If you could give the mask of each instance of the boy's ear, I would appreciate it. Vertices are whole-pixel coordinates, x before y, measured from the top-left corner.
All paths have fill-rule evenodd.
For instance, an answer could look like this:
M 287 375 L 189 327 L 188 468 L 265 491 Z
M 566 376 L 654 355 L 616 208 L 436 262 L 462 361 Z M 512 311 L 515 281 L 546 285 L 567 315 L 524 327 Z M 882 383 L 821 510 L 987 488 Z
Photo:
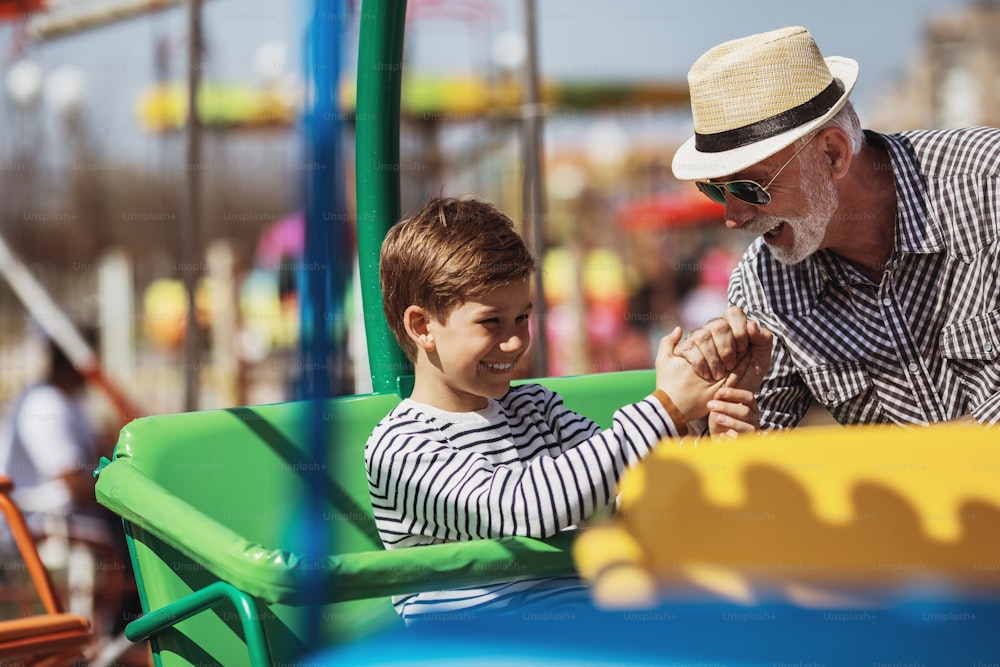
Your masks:
M 428 352 L 433 350 L 435 346 L 433 336 L 428 328 L 429 316 L 423 308 L 415 305 L 411 305 L 405 310 L 403 319 L 406 331 L 408 335 L 418 347 Z

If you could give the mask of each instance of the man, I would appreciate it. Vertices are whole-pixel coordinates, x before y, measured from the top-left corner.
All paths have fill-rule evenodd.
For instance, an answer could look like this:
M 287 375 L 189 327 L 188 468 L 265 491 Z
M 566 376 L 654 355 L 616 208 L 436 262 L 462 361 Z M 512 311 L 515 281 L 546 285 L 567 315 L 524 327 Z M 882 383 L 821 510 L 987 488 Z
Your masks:
M 106 572 L 120 572 L 124 585 L 112 590 L 100 590 L 100 602 L 108 606 L 94 611 L 109 614 L 110 627 L 98 626 L 102 632 L 118 635 L 126 624 L 142 612 L 136 591 L 128 584 L 131 580 L 131 567 L 119 517 L 97 503 L 94 492 L 93 471 L 101 454 L 110 455 L 110 451 L 102 451 L 100 433 L 85 405 L 86 379 L 83 373 L 53 340 L 46 340 L 47 366 L 45 375 L 15 399 L 0 428 L 0 471 L 12 478 L 15 484 L 13 497 L 25 514 L 31 529 L 43 535 L 54 525 L 57 535 L 63 530 L 71 541 L 81 538 L 84 544 L 96 542 L 98 557 L 108 559 L 95 566 Z M 77 566 L 71 559 L 63 565 L 68 568 Z
M 848 99 L 858 75 L 858 63 L 842 57 L 823 58 L 807 30 L 796 26 L 747 37 L 711 48 L 691 67 L 689 78 L 695 135 L 678 149 L 672 165 L 676 178 L 694 181 L 703 193 L 726 206 L 726 226 L 757 235 L 730 278 L 728 301 L 775 333 L 772 364 L 758 395 L 761 429 L 796 426 L 815 400 L 842 423 L 930 423 L 960 419 L 996 425 L 1000 414 L 1000 128 L 974 128 L 885 135 L 863 130 Z M 725 327 L 712 325 L 680 344 L 675 352 L 694 362 L 705 376 L 718 377 L 745 345 L 743 317 L 732 308 Z
M 86 384 L 84 376 L 54 342 L 47 340 L 48 368 L 42 381 L 29 387 L 14 402 L 0 435 L 0 469 L 15 481 L 14 497 L 27 514 L 37 513 L 67 516 L 99 514 L 106 511 L 98 506 L 94 497 L 92 472 L 99 455 L 96 431 L 82 401 Z

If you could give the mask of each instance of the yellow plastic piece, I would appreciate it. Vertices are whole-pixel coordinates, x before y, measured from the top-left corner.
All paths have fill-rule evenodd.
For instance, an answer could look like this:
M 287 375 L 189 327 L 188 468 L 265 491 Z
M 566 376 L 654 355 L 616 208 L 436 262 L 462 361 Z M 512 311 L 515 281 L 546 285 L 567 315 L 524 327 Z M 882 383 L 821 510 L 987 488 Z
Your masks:
M 652 456 L 624 476 L 614 529 L 640 547 L 639 556 L 631 546 L 629 560 L 642 563 L 663 596 L 685 595 L 694 589 L 749 604 L 771 596 L 812 604 L 841 601 L 859 591 L 882 594 L 931 585 L 996 597 L 1000 587 L 1000 430 L 974 425 L 950 424 L 911 428 L 881 426 L 809 428 L 770 434 L 753 434 L 732 440 L 665 441 Z M 580 571 L 598 590 L 604 566 L 622 560 L 621 554 L 580 538 L 573 553 Z

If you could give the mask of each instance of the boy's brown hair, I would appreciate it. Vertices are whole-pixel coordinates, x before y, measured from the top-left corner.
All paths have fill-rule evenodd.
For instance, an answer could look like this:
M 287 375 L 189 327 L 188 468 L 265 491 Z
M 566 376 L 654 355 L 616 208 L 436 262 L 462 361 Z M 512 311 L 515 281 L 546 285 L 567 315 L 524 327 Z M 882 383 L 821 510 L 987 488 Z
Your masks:
M 529 278 L 535 267 L 535 262 L 510 218 L 489 203 L 471 198 L 451 198 L 437 197 L 430 200 L 421 210 L 391 227 L 382 244 L 379 270 L 385 318 L 397 341 L 409 359 L 415 360 L 416 346 L 407 335 L 403 319 L 404 311 L 413 304 L 424 308 L 431 317 L 445 323 L 451 311 L 469 299 L 482 296 L 498 288 Z

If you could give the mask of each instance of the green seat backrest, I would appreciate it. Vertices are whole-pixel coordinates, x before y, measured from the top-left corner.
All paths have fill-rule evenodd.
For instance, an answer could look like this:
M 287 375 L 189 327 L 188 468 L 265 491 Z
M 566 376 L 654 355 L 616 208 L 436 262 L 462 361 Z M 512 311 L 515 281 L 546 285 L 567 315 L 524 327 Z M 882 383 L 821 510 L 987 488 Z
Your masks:
M 540 383 L 558 393 L 562 396 L 567 407 L 588 417 L 605 428 L 610 428 L 612 421 L 613 413 L 624 405 L 637 402 L 651 393 L 655 387 L 655 374 L 653 370 L 635 370 L 586 375 L 544 378 L 522 381 Z
M 125 461 L 145 478 L 242 539 L 232 541 L 235 549 L 245 542 L 297 553 L 305 550 L 304 504 L 312 499 L 306 473 L 319 473 L 319 523 L 335 553 L 382 549 L 371 515 L 363 458 L 363 446 L 374 425 L 401 399 L 395 395 L 366 395 L 312 403 L 300 402 L 150 417 L 134 421 L 123 429 L 116 451 L 116 462 Z M 147 611 L 155 609 L 213 583 L 217 578 L 184 553 L 186 544 L 168 544 L 135 522 L 128 524 L 134 564 Z M 238 664 L 247 656 L 234 613 L 222 610 L 217 614 L 203 614 L 183 622 L 177 629 L 155 639 L 161 665 Z M 399 622 L 387 598 L 328 604 L 321 611 L 324 643 L 334 643 Z M 311 649 L 303 636 L 312 621 L 304 615 L 317 610 L 298 605 L 268 603 L 262 611 L 272 655 L 295 656 Z M 321 459 L 310 458 L 308 444 L 321 437 Z M 200 540 L 199 534 L 192 529 L 190 540 Z M 240 581 L 230 581 L 240 588 L 249 588 Z
M 280 600 L 279 579 L 268 579 L 277 564 L 306 551 L 316 525 L 308 522 L 304 503 L 312 503 L 322 536 L 337 540 L 326 545 L 336 554 L 382 549 L 372 517 L 362 453 L 370 430 L 401 400 L 396 394 L 377 394 L 139 418 L 123 429 L 112 465 L 128 465 L 168 497 L 183 501 L 182 509 L 146 521 L 186 521 L 192 524 L 179 543 L 165 543 L 138 520 L 125 521 L 145 609 L 155 610 L 217 580 L 216 576 L 199 563 L 198 547 L 224 534 L 227 540 L 206 558 L 224 565 L 235 560 L 231 551 L 262 553 L 260 570 L 237 571 L 229 582 L 259 598 L 267 637 L 274 659 L 291 659 L 316 648 L 307 637 L 318 610 L 307 605 Z M 161 665 L 238 664 L 246 658 L 238 622 L 233 613 L 220 610 L 190 618 L 153 641 Z M 653 371 L 634 371 L 609 374 L 533 380 L 561 392 L 567 405 L 607 427 L 615 408 L 640 399 L 653 389 Z M 323 644 L 350 639 L 399 622 L 387 597 L 327 604 L 318 611 Z M 114 511 L 127 517 L 127 506 L 116 507 L 115 489 L 99 489 L 99 497 Z M 206 535 L 201 525 L 214 526 L 214 534 Z M 310 490 L 309 479 L 320 482 Z M 189 520 L 196 514 L 206 522 Z

